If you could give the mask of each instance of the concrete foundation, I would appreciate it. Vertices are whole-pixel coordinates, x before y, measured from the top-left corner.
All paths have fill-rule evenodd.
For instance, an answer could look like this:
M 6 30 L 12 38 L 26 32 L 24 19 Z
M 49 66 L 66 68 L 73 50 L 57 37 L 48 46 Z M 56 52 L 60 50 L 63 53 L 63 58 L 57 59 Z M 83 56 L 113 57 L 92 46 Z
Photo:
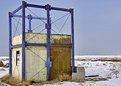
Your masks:
M 72 74 L 72 80 L 75 81 L 85 81 L 85 71 L 84 67 L 77 67 L 77 72 L 73 73 Z

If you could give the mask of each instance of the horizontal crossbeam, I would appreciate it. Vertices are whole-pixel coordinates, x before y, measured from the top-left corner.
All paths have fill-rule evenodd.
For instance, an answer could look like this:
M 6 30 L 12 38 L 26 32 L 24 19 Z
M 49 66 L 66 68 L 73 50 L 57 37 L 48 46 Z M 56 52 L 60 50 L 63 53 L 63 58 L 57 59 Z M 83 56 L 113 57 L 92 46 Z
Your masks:
M 45 43 L 26 43 L 26 46 L 47 46 L 47 44 Z M 63 47 L 72 47 L 72 45 L 70 44 L 51 44 L 50 46 Z M 11 48 L 15 48 L 22 47 L 22 44 L 18 44 L 16 45 L 12 45 Z
M 39 17 L 33 17 L 32 15 L 32 19 L 36 19 L 43 20 L 47 20 L 47 18 Z M 13 17 L 23 18 L 22 17 L 21 15 L 13 15 Z M 25 18 L 28 18 L 28 16 L 25 16 Z
M 45 6 L 32 4 L 27 4 L 27 7 L 32 7 L 45 9 Z
M 51 7 L 51 10 L 63 11 L 70 12 L 70 9 L 61 8 L 55 7 Z
M 70 12 L 70 9 L 62 8 L 54 7 L 50 7 L 51 10 L 55 10 L 60 11 Z M 45 9 L 47 7 L 45 6 L 32 4 L 27 4 L 27 7 L 32 7 Z

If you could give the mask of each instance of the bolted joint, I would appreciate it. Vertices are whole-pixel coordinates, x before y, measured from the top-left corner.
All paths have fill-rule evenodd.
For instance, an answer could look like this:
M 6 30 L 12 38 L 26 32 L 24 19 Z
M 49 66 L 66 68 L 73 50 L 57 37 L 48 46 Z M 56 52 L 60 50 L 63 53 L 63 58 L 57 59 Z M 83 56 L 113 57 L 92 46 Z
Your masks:
M 71 8 L 69 9 L 70 13 L 73 13 L 74 9 L 73 11 L 73 8 Z
M 22 5 L 23 7 L 27 7 L 27 2 L 23 1 L 22 0 Z
M 45 25 L 46 30 L 48 27 L 47 22 Z
M 51 10 L 51 5 L 47 4 L 46 6 L 45 4 L 45 10 Z
M 13 15 L 10 11 L 9 13 L 9 17 L 13 17 Z
M 32 15 L 30 14 L 26 17 L 30 20 L 32 20 Z

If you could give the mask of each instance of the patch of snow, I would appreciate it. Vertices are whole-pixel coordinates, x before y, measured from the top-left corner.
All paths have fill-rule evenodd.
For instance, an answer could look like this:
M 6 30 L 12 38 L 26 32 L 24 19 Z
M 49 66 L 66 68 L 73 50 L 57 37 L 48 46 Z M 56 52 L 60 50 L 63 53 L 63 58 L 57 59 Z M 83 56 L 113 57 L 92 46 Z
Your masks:
M 93 59 L 104 58 L 117 58 L 121 59 L 121 56 L 114 56 L 110 55 L 112 56 L 76 56 L 76 58 L 82 59 L 86 59 L 86 60 L 76 60 L 75 63 L 76 67 L 78 65 L 84 67 L 85 69 L 86 76 L 95 75 L 99 75 L 100 78 L 105 78 L 109 80 L 103 81 L 85 81 L 84 83 L 78 82 L 60 82 L 52 84 L 45 84 L 42 86 L 121 86 L 121 62 L 104 61 L 91 61 L 87 60 L 88 59 L 95 58 Z M 1 67 L 0 70 L 0 77 L 4 76 L 4 75 L 8 74 L 9 68 L 5 68 Z M 8 63 L 8 57 L 0 57 L 0 61 L 1 59 L 4 63 Z M 31 84 L 30 86 L 32 86 Z
M 0 67 L 0 78 L 8 74 L 8 72 L 9 68 L 6 68 Z

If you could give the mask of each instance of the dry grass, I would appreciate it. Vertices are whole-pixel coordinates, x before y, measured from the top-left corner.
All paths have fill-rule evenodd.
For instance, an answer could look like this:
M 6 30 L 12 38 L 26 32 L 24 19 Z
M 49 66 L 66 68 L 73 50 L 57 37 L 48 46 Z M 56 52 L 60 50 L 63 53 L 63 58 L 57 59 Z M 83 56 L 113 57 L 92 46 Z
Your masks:
M 71 80 L 71 76 L 68 74 L 61 74 L 60 76 L 59 74 L 57 81 L 70 81 Z
M 3 67 L 4 65 L 4 64 L 0 59 L 0 67 Z
M 29 86 L 29 82 L 22 82 L 14 77 L 9 77 L 9 75 L 7 75 L 1 78 L 0 79 L 2 82 L 9 84 L 12 86 Z
M 9 77 L 9 75 L 7 75 L 1 78 L 0 79 L 1 81 L 12 86 L 29 86 L 31 84 L 38 84 L 35 82 L 30 81 L 24 82 L 22 82 L 14 77 Z M 71 78 L 71 76 L 67 74 L 62 74 L 57 76 L 59 77 L 55 80 L 42 82 L 40 83 L 39 81 L 39 84 L 43 85 L 44 84 L 49 84 L 47 83 L 51 84 L 57 82 L 68 81 L 72 81 Z

